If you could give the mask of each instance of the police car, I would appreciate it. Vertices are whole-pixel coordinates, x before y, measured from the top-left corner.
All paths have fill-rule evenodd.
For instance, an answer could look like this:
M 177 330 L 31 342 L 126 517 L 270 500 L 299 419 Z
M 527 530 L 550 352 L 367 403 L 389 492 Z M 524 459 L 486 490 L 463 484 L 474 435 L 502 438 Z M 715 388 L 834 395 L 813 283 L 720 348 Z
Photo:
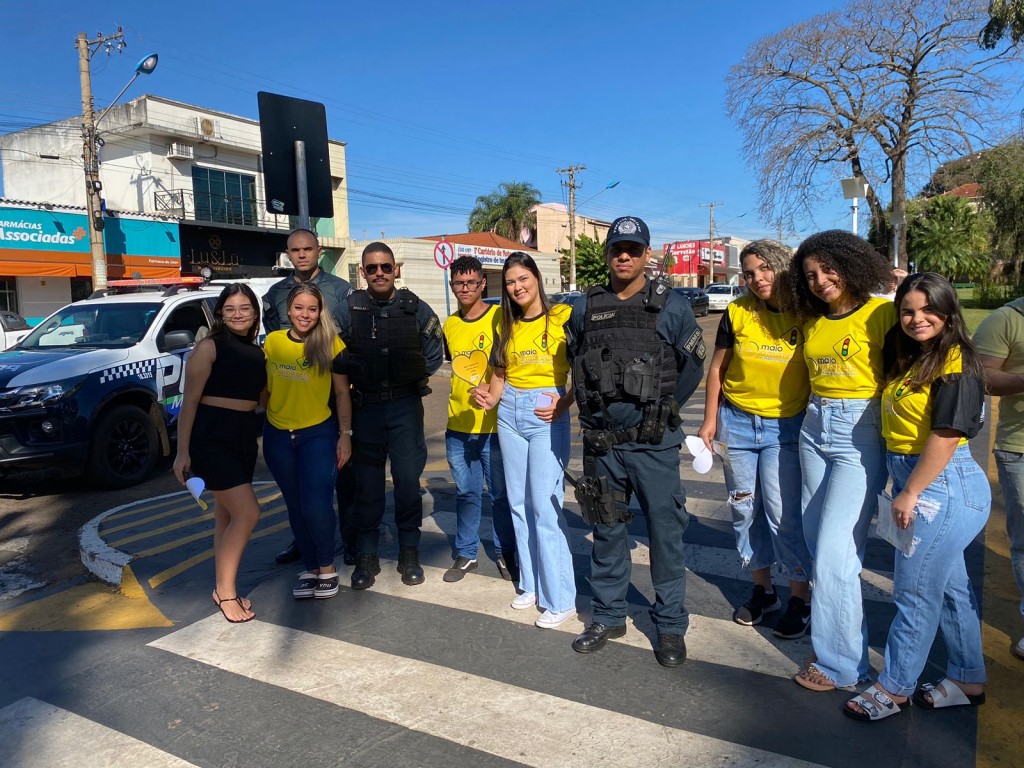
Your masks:
M 182 401 L 186 356 L 212 325 L 212 310 L 222 286 L 207 286 L 201 277 L 185 277 L 178 280 L 136 280 L 110 281 L 108 289 L 65 307 L 42 322 L 14 348 L 0 354 L 0 470 L 63 467 L 84 472 L 89 481 L 103 487 L 118 488 L 137 484 L 148 476 L 161 456 L 169 455 Z

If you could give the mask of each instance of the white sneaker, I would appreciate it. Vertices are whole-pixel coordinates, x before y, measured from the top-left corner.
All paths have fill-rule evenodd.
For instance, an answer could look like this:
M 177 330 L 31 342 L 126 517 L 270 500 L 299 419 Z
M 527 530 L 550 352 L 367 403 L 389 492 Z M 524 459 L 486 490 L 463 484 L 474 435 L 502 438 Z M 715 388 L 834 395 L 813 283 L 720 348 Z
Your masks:
M 511 607 L 514 609 L 521 610 L 533 607 L 536 605 L 536 594 L 534 593 L 527 592 L 518 595 L 511 603 Z
M 1022 636 L 1013 648 L 1012 651 L 1014 655 L 1021 659 L 1024 659 L 1024 636 Z
M 565 611 L 556 613 L 546 609 L 543 614 L 536 620 L 535 625 L 541 628 L 555 628 L 576 615 L 576 608 L 570 608 Z

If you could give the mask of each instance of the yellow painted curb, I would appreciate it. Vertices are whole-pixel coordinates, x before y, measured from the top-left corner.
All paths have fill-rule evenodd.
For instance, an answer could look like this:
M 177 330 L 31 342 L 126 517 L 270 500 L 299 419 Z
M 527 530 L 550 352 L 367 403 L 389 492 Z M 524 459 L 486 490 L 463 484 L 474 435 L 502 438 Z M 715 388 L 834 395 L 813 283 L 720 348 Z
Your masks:
M 121 587 L 117 588 L 97 582 L 90 582 L 20 606 L 0 615 L 0 631 L 73 631 L 124 630 L 174 626 L 172 622 L 152 604 L 129 567 L 125 567 Z

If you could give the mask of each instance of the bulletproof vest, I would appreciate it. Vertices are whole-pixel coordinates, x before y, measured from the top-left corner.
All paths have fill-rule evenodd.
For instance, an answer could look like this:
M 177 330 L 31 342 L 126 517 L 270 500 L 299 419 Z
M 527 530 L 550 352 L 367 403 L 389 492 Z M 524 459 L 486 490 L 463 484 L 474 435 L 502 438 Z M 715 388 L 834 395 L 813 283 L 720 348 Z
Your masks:
M 350 381 L 357 391 L 368 393 L 385 393 L 417 387 L 427 378 L 425 357 L 421 348 L 417 318 L 418 298 L 407 289 L 398 289 L 396 300 L 382 307 L 371 300 L 366 290 L 356 290 L 347 297 L 351 320 L 351 332 L 346 351 L 350 361 Z
M 601 412 L 608 403 L 628 402 L 643 406 L 674 395 L 678 373 L 677 359 L 673 348 L 658 335 L 656 330 L 660 312 L 667 297 L 665 293 L 655 293 L 656 282 L 651 281 L 646 289 L 623 302 L 598 285 L 587 292 L 582 342 L 574 358 L 573 382 L 578 406 L 583 417 L 591 417 Z

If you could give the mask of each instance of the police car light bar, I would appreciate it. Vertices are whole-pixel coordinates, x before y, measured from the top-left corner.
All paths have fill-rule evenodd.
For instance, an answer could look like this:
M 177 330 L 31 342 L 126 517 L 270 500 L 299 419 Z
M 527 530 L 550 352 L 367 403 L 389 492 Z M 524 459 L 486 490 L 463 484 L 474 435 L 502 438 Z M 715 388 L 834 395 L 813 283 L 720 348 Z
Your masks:
M 204 278 L 196 276 L 191 277 L 169 278 L 145 278 L 135 279 L 113 280 L 108 281 L 107 286 L 115 288 L 135 287 L 151 285 L 156 286 L 169 286 L 201 285 L 205 282 Z

